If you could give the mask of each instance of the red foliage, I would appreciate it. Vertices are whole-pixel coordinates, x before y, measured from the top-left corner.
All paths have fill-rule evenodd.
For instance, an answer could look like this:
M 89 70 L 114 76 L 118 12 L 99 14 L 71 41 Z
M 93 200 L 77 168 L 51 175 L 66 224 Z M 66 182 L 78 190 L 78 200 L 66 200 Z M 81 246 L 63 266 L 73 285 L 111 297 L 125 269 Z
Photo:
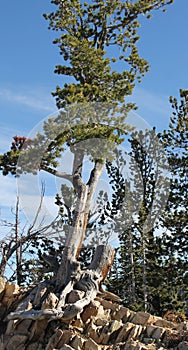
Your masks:
M 30 144 L 31 142 L 32 141 L 24 136 L 17 136 L 17 135 L 13 137 L 14 141 L 13 141 L 11 146 L 11 150 L 15 151 L 15 152 L 22 149 L 23 145 L 25 145 L 25 146 Z

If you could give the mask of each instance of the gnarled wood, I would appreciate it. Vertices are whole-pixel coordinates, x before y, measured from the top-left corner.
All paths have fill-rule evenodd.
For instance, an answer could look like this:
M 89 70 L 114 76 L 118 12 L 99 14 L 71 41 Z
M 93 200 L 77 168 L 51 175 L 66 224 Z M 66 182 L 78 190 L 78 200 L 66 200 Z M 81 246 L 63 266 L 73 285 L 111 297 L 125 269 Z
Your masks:
M 63 290 L 59 296 L 59 301 L 55 309 L 49 309 L 39 310 L 33 309 L 36 305 L 33 299 L 33 291 L 31 292 L 31 296 L 27 298 L 32 302 L 33 300 L 33 308 L 31 309 L 27 311 L 23 310 L 23 303 L 21 309 L 19 306 L 16 311 L 11 313 L 7 316 L 7 320 L 20 320 L 24 319 L 39 320 L 47 319 L 49 321 L 60 319 L 64 321 L 70 320 L 83 311 L 84 307 L 93 301 L 99 291 L 99 286 L 106 276 L 113 262 L 114 254 L 114 247 L 101 245 L 97 247 L 93 260 L 88 269 L 80 271 L 76 276 L 73 274 L 72 278 Z M 74 303 L 66 305 L 66 296 L 74 289 L 84 291 L 85 293 L 84 297 Z M 45 287 L 48 288 L 46 284 L 48 282 L 45 282 Z M 39 293 L 41 288 L 39 286 L 38 293 Z

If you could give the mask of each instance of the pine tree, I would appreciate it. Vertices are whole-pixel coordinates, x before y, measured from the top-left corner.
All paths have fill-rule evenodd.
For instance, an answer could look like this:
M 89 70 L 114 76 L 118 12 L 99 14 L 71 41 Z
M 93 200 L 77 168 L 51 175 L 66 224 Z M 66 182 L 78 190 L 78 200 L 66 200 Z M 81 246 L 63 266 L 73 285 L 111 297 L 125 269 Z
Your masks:
M 132 133 L 132 137 L 129 140 L 131 148 L 129 155 L 129 177 L 128 179 L 119 174 L 120 164 L 124 162 L 124 157 L 118 160 L 118 166 L 109 165 L 109 171 L 114 190 L 113 199 L 111 204 L 114 212 L 116 212 L 116 221 L 115 228 L 118 234 L 120 240 L 119 259 L 119 283 L 122 285 L 120 295 L 124 300 L 125 305 L 130 305 L 135 309 L 143 309 L 153 311 L 154 307 L 153 305 L 160 276 L 160 255 L 157 244 L 158 241 L 155 233 L 162 208 L 168 195 L 168 183 L 165 178 L 167 163 L 165 165 L 165 155 L 154 128 L 153 130 L 144 132 L 141 131 Z
M 81 270 L 78 258 L 85 235 L 93 196 L 99 179 L 102 173 L 106 159 L 111 160 L 115 146 L 123 142 L 125 135 L 129 129 L 125 122 L 127 113 L 133 105 L 125 102 L 126 97 L 132 93 L 136 80 L 140 80 L 148 69 L 148 63 L 139 56 L 137 48 L 138 35 L 137 31 L 139 24 L 138 20 L 141 15 L 150 16 L 151 12 L 173 2 L 173 0 L 125 1 L 96 1 L 89 3 L 76 0 L 52 0 L 57 10 L 44 17 L 49 20 L 49 28 L 55 31 L 59 31 L 60 35 L 55 41 L 58 45 L 65 63 L 56 67 L 55 72 L 74 78 L 74 82 L 65 84 L 63 88 L 57 87 L 55 94 L 57 107 L 63 107 L 56 117 L 44 122 L 42 133 L 38 133 L 35 138 L 31 140 L 16 136 L 10 151 L 0 157 L 0 167 L 5 175 L 9 173 L 20 176 L 24 173 L 37 174 L 38 170 L 47 172 L 62 179 L 69 181 L 76 195 L 76 203 L 72 221 L 65 239 L 65 245 L 59 266 L 54 278 L 42 285 L 49 292 L 52 288 L 60 299 L 61 310 L 65 305 L 66 296 L 73 288 L 83 290 L 86 294 L 84 298 L 75 304 L 65 307 L 62 312 L 62 320 L 74 316 L 82 311 L 84 306 L 93 300 L 113 261 L 114 249 L 110 246 L 99 245 L 97 248 L 93 259 L 87 270 Z M 73 157 L 72 172 L 58 171 L 58 161 L 62 153 L 69 148 Z M 89 178 L 85 181 L 83 174 L 84 157 L 89 157 L 91 164 Z M 32 316 L 40 319 L 44 314 L 43 310 L 31 310 Z M 59 306 L 58 310 L 53 310 L 53 319 L 59 318 Z M 115 64 L 124 61 L 124 66 L 121 72 Z M 113 44 L 114 53 L 112 57 L 110 48 Z M 12 314 L 11 318 L 17 318 L 19 314 Z
M 187 270 L 188 266 L 187 262 L 188 246 L 187 242 L 188 238 L 188 222 L 187 217 L 188 195 L 188 170 L 187 166 L 188 162 L 188 125 L 187 116 L 188 112 L 187 97 L 187 90 L 180 90 L 180 95 L 181 99 L 179 103 L 177 99 L 170 97 L 173 111 L 169 127 L 161 136 L 162 141 L 167 153 L 170 168 L 171 178 L 171 184 L 169 196 L 166 209 L 161 221 L 162 221 L 163 233 L 163 251 L 165 262 L 166 282 L 168 306 L 171 304 L 171 309 L 177 311 L 186 311 L 186 305 L 185 301 L 188 299 L 187 290 Z

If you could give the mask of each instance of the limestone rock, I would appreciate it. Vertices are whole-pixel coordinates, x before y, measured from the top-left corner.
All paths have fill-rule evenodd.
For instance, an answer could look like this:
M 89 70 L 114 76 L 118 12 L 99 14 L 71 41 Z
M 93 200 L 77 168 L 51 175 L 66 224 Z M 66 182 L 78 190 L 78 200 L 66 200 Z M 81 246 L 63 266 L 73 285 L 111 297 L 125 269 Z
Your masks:
M 81 318 L 84 324 L 85 323 L 92 317 L 90 316 L 96 316 L 98 313 L 98 309 L 96 305 L 94 304 L 89 304 L 84 310 L 81 315 Z
M 58 344 L 58 348 L 62 347 L 63 345 L 68 344 L 70 343 L 74 336 L 74 333 L 70 330 L 66 329 L 68 330 L 63 330 L 59 329 L 61 336 L 59 339 Z
M 6 312 L 6 306 L 1 303 L 0 304 L 0 318 L 1 320 L 4 316 Z
M 127 308 L 118 304 L 115 302 L 96 297 L 89 305 L 85 306 L 81 314 L 76 316 L 70 320 L 56 319 L 50 321 L 45 319 L 36 321 L 28 319 L 12 320 L 7 323 L 0 323 L 0 330 L 3 325 L 3 334 L 0 338 L 0 350 L 26 350 L 46 350 L 163 350 L 172 349 L 170 346 L 175 340 L 175 346 L 174 350 L 188 350 L 188 344 L 187 340 L 188 332 L 188 323 L 185 319 L 178 324 L 170 320 L 155 316 L 153 316 L 146 312 L 134 312 Z M 24 298 L 19 287 L 9 283 L 4 284 L 0 306 L 0 312 L 3 305 L 5 310 L 1 314 L 2 321 L 9 305 L 13 309 L 14 302 L 17 311 L 34 308 L 37 310 L 49 308 L 55 309 L 59 299 L 53 292 L 48 292 L 45 282 L 35 288 L 32 292 Z M 73 290 L 68 296 L 66 302 L 71 301 L 73 303 L 81 299 L 85 296 L 85 292 Z M 16 306 L 19 298 L 24 300 Z
M 117 309 L 119 306 L 119 304 L 111 302 L 111 301 L 103 299 L 97 298 L 96 299 L 100 301 L 100 303 L 103 307 L 105 309 L 109 309 L 113 311 L 117 310 Z
M 177 348 L 179 350 L 188 350 L 188 341 L 183 341 L 180 343 L 179 344 Z
M 12 297 L 14 295 L 18 294 L 20 289 L 18 285 L 8 282 L 6 282 L 5 285 L 5 297 Z
M 9 339 L 6 345 L 6 350 L 24 350 L 25 348 L 25 344 L 27 340 L 27 336 L 26 335 L 22 335 L 18 334 L 16 335 L 15 335 L 10 338 Z
M 100 330 L 95 324 L 91 322 L 88 327 L 87 330 L 87 336 L 91 338 L 91 340 L 94 340 L 94 342 L 99 343 L 100 339 Z
M 2 304 L 6 306 L 6 308 L 9 308 L 14 301 L 15 301 L 19 294 L 19 290 L 20 290 L 18 285 L 8 282 L 6 282 L 5 285 L 4 294 L 2 300 Z
M 68 298 L 68 303 L 73 303 L 77 301 L 82 299 L 84 297 L 85 293 L 85 292 L 77 290 L 73 290 L 69 293 Z
M 143 329 L 141 325 L 135 325 L 131 330 L 129 334 L 128 339 L 134 339 L 139 338 L 140 334 L 142 333 L 142 329 Z
M 172 328 L 174 327 L 174 323 L 171 322 L 167 320 L 160 318 L 155 322 L 153 324 L 156 326 L 166 328 Z
M 96 318 L 94 321 L 95 325 L 99 326 L 103 326 L 108 325 L 108 323 L 106 319 L 104 318 Z
M 85 342 L 84 350 L 101 350 L 101 348 L 94 340 L 90 339 Z
M 51 309 L 55 308 L 59 300 L 55 294 L 51 292 L 43 302 L 41 308 L 42 309 L 46 309 L 53 308 Z
M 127 341 L 125 345 L 122 349 L 123 350 L 156 350 L 156 345 L 154 344 L 150 344 L 152 345 L 147 346 L 144 344 L 138 341 L 137 341 L 130 339 L 131 340 Z
M 61 341 L 63 335 L 63 331 L 60 329 L 58 329 L 55 334 L 51 337 L 47 345 L 45 350 L 52 350 L 57 347 L 57 345 L 60 343 L 60 339 Z
M 62 350 L 74 350 L 74 348 L 73 348 L 69 345 L 66 344 L 64 345 L 59 349 Z M 57 349 L 52 349 L 55 350 Z
M 135 326 L 134 324 L 129 322 L 130 323 L 124 324 L 119 333 L 116 340 L 116 343 L 123 342 L 125 342 L 128 338 L 131 331 Z
M 45 331 L 47 327 L 48 323 L 48 321 L 46 320 L 42 320 L 34 322 L 32 327 L 29 333 L 29 340 L 33 342 L 39 341 L 43 339 L 45 336 Z
M 40 284 L 42 285 L 39 285 L 33 301 L 33 306 L 38 306 L 41 302 L 42 297 L 44 296 L 47 290 L 47 289 L 43 283 Z
M 118 321 L 122 320 L 124 323 L 127 322 L 127 321 L 131 315 L 131 311 L 128 308 L 124 307 L 120 307 L 118 304 L 118 309 L 117 307 L 115 311 L 112 315 L 112 318 Z
M 27 320 L 27 319 L 20 322 L 17 322 L 17 325 L 16 323 L 15 328 L 18 334 L 19 333 L 24 334 L 24 332 L 28 331 L 28 330 L 32 323 L 32 320 Z
M 110 325 L 109 330 L 110 333 L 112 333 L 117 330 L 119 330 L 122 326 L 122 322 L 116 321 L 118 320 L 113 320 Z
M 1 295 L 5 289 L 5 282 L 3 277 L 0 277 L 0 298 L 1 296 Z
M 132 319 L 131 322 L 135 324 L 143 325 L 143 326 L 147 324 L 151 324 L 153 320 L 153 318 L 149 313 L 145 312 L 137 312 Z
M 70 344 L 75 350 L 82 350 L 83 348 L 84 343 L 85 341 L 81 336 L 77 335 L 76 334 Z
M 42 344 L 41 344 L 37 342 L 30 344 L 27 348 L 27 350 L 43 350 L 43 348 Z
M 146 327 L 146 332 L 148 337 L 156 340 L 157 341 L 162 337 L 166 330 L 165 328 L 159 327 L 152 325 L 150 325 Z
M 80 319 L 80 314 L 75 321 L 74 319 L 71 324 L 72 326 L 73 327 L 77 330 L 81 332 L 83 332 L 84 324 L 81 318 Z

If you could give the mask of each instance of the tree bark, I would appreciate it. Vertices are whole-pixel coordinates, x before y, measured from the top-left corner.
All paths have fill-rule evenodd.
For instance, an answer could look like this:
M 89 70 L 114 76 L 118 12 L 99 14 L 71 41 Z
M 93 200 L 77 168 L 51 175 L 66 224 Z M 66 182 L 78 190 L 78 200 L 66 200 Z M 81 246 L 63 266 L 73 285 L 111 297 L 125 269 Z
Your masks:
M 76 166 L 74 163 L 75 172 L 73 176 L 73 181 L 74 187 L 78 197 L 76 205 L 74 218 L 73 221 L 73 225 L 69 227 L 69 233 L 66 241 L 61 263 L 56 277 L 56 287 L 59 291 L 63 287 L 69 282 L 72 271 L 75 271 L 78 267 L 77 259 L 85 236 L 88 219 L 89 212 L 91 205 L 92 199 L 100 176 L 103 170 L 104 164 L 100 161 L 96 161 L 93 169 L 91 173 L 90 178 L 87 184 L 84 183 L 81 176 L 82 164 Z M 82 161 L 79 156 L 79 160 L 81 161 Z

